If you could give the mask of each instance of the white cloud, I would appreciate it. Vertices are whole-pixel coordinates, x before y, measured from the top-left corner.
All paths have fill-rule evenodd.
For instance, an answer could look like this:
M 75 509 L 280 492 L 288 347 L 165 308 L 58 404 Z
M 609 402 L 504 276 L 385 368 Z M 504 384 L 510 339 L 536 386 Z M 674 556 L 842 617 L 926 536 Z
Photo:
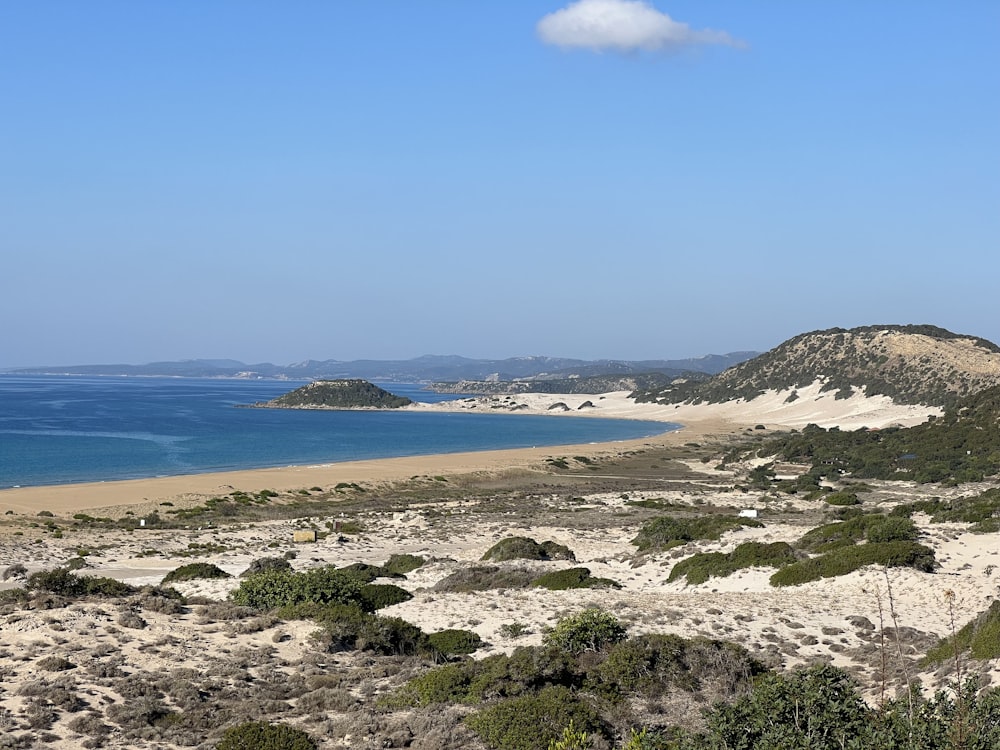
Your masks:
M 597 51 L 611 50 L 620 52 L 668 50 L 695 45 L 717 44 L 740 47 L 742 43 L 721 31 L 691 29 L 687 24 L 675 21 L 644 0 L 576 0 L 565 7 L 543 17 L 537 24 L 537 33 L 543 42 L 565 48 L 585 48 Z

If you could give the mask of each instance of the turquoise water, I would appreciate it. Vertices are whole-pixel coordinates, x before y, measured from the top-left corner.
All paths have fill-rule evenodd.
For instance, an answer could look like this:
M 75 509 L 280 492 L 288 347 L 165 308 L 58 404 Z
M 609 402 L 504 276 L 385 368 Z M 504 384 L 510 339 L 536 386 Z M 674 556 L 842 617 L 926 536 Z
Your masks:
M 658 422 L 507 414 L 426 413 L 387 411 L 314 411 L 235 408 L 240 405 L 269 400 L 302 384 L 293 382 L 158 378 L 117 378 L 0 376 L 0 488 L 137 478 L 440 453 L 624 440 L 661 434 L 674 426 Z M 419 385 L 381 384 L 391 391 L 423 402 L 454 398 L 420 390 Z

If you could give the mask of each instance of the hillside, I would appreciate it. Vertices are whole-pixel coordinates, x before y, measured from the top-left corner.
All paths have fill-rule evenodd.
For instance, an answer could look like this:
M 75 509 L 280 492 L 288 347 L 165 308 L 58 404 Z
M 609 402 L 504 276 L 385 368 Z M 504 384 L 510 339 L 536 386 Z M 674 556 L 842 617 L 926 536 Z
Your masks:
M 908 428 L 845 431 L 834 428 L 825 430 L 814 425 L 767 442 L 755 454 L 759 457 L 773 457 L 812 467 L 809 473 L 814 477 L 909 480 L 924 484 L 938 482 L 954 485 L 967 482 L 979 482 L 1000 472 L 1000 386 L 994 386 L 974 395 L 961 399 L 941 416 Z
M 386 409 L 403 407 L 413 403 L 410 399 L 395 395 L 369 382 L 358 379 L 318 381 L 303 386 L 268 402 L 253 405 L 260 408 L 331 409 Z
M 126 364 L 64 365 L 13 369 L 5 371 L 10 374 L 29 375 L 147 376 L 314 380 L 351 379 L 403 383 L 472 380 L 556 379 L 611 374 L 626 375 L 638 373 L 661 372 L 672 374 L 688 371 L 710 374 L 718 373 L 757 354 L 747 351 L 674 360 L 588 360 L 540 356 L 517 357 L 504 359 L 475 359 L 458 356 L 427 355 L 407 360 L 307 360 L 286 365 L 263 363 L 249 364 L 234 360 L 205 359 L 156 362 L 138 365 Z
M 701 381 L 709 378 L 707 374 L 694 371 L 676 371 L 676 374 L 656 372 L 628 375 L 611 374 L 554 379 L 508 380 L 466 380 L 449 383 L 435 383 L 428 386 L 428 390 L 443 393 L 491 395 L 534 393 L 573 394 L 598 394 L 616 391 L 634 391 L 666 388 L 678 378 Z
M 941 328 L 925 325 L 885 325 L 846 329 L 836 328 L 801 334 L 757 357 L 737 365 L 704 382 L 673 384 L 665 388 L 642 390 L 635 392 L 636 400 L 666 403 L 720 403 L 738 399 L 751 400 L 769 390 L 788 392 L 788 402 L 798 398 L 796 390 L 820 381 L 823 391 L 835 391 L 838 398 L 847 398 L 860 389 L 868 396 L 885 395 L 897 403 L 945 406 L 955 403 L 957 399 L 1000 383 L 1000 347 L 982 338 L 954 333 Z

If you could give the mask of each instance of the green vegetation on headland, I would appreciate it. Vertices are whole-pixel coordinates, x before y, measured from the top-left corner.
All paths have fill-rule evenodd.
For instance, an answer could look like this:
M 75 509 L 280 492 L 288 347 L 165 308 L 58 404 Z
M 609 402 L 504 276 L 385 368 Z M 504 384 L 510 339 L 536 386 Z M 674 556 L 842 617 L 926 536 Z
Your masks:
M 812 465 L 811 472 L 819 476 L 906 480 L 922 483 L 944 482 L 950 484 L 978 481 L 1000 472 L 1000 385 L 961 400 L 947 410 L 943 416 L 909 428 L 864 429 L 845 431 L 836 428 L 824 429 L 814 425 L 767 441 L 753 452 L 759 457 L 773 457 L 792 462 Z M 736 450 L 726 458 L 733 458 L 745 452 Z
M 821 392 L 835 392 L 837 398 L 846 398 L 862 390 L 867 396 L 884 395 L 899 403 L 944 406 L 1000 382 L 996 365 L 1000 360 L 1000 347 L 982 338 L 958 334 L 930 325 L 882 325 L 848 329 L 834 328 L 801 334 L 760 355 L 701 382 L 674 382 L 667 386 L 640 387 L 633 394 L 638 402 L 679 403 L 720 403 L 741 399 L 749 401 L 769 390 L 789 392 L 788 401 L 796 400 L 797 391 L 818 381 L 822 383 Z M 992 361 L 994 366 L 968 368 L 969 357 Z
M 384 409 L 399 408 L 414 403 L 408 398 L 395 395 L 367 381 L 358 379 L 316 381 L 301 387 L 267 402 L 252 405 L 259 408 L 332 409 Z

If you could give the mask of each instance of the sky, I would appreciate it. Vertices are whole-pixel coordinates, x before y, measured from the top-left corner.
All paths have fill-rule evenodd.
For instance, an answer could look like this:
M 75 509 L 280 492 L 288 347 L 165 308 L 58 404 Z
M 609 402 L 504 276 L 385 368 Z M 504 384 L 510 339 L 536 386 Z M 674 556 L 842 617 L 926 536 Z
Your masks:
M 37 0 L 0 4 L 0 368 L 212 358 L 283 364 L 309 359 L 403 359 L 432 353 L 487 358 L 540 355 L 599 359 L 667 359 L 770 348 L 801 332 L 838 326 L 927 323 L 1000 342 L 997 296 L 1000 258 L 1000 2 L 839 1 L 427 0 L 261 2 L 257 0 Z

